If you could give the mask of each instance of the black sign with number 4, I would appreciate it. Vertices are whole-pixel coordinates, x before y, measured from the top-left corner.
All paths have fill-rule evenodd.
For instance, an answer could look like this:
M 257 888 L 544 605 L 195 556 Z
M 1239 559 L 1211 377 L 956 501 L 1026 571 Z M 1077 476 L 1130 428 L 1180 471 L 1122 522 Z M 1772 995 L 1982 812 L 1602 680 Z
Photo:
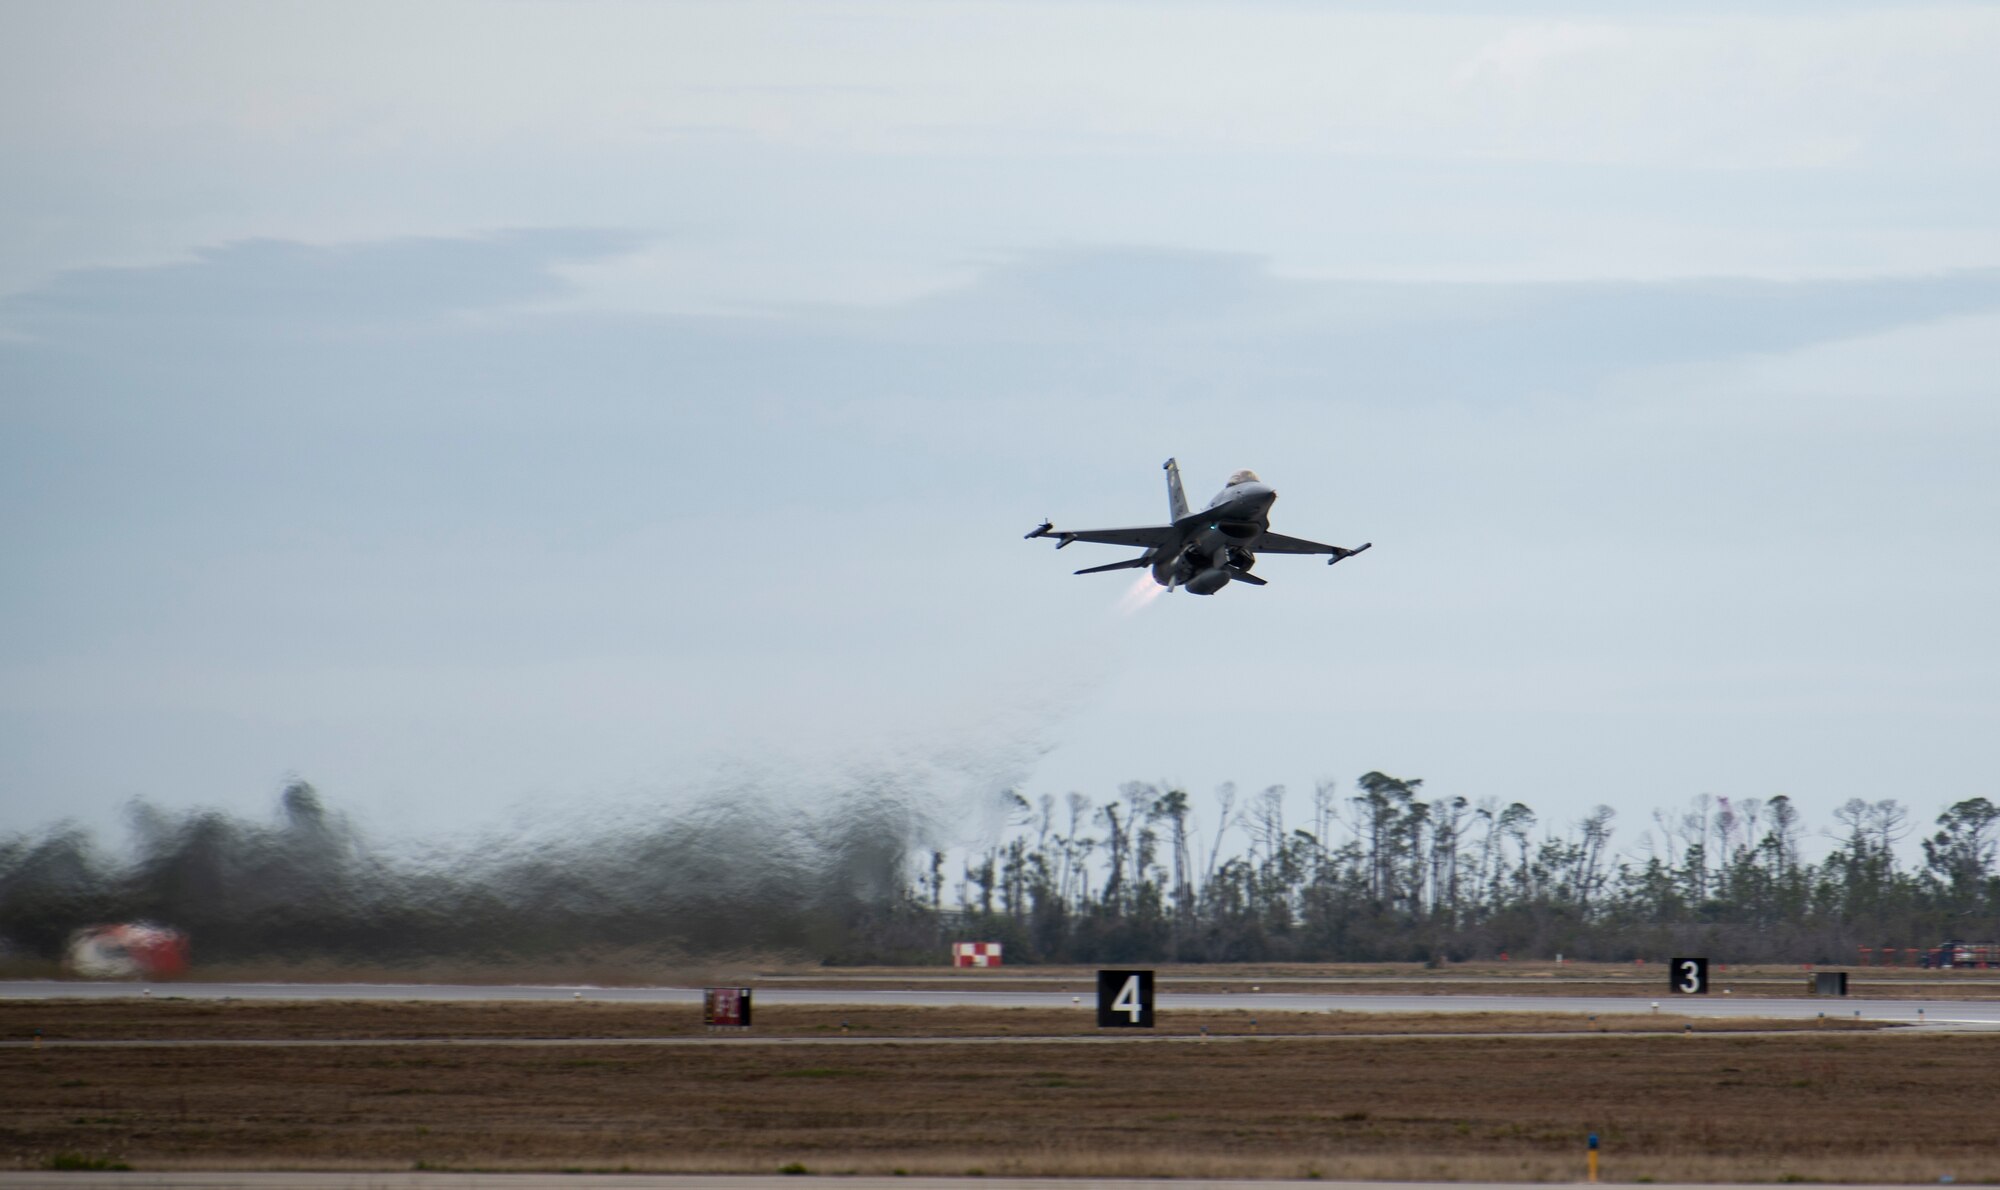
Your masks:
M 1709 990 L 1708 961 L 1706 957 L 1678 957 L 1672 959 L 1670 965 L 1670 990 L 1677 994 L 1707 994 Z
M 1099 970 L 1097 982 L 1097 1023 L 1099 1027 L 1127 1027 L 1150 1028 L 1154 1027 L 1154 972 L 1150 970 Z

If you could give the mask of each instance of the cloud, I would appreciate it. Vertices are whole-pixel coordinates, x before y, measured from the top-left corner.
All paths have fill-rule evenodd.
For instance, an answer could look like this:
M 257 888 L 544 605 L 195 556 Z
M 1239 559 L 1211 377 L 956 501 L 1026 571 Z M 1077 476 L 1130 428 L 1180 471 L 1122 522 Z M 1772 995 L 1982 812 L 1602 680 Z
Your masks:
M 965 285 L 885 307 L 771 306 L 752 316 L 633 315 L 564 307 L 564 263 L 637 251 L 634 235 L 591 229 L 538 229 L 459 239 L 398 239 L 328 247 L 266 240 L 207 249 L 183 264 L 70 272 L 0 305 L 0 322 L 22 329 L 28 340 L 0 341 L 0 371 L 28 405 L 84 393 L 105 406 L 237 409 L 230 393 L 254 389 L 294 409 L 325 408 L 341 417 L 372 407 L 393 426 L 435 414 L 511 409 L 530 426 L 556 418 L 678 418 L 754 455 L 741 412 L 718 402 L 748 401 L 769 416 L 759 433 L 817 432 L 917 400 L 921 419 L 975 402 L 1095 399 L 1094 408 L 1123 417 L 1120 400 L 1204 401 L 1217 391 L 1255 391 L 1277 399 L 1335 394 L 1364 402 L 1431 400 L 1502 402 L 1541 392 L 1585 393 L 1605 378 L 1651 367 L 1779 353 L 2000 308 L 2000 270 L 1788 282 L 1741 279 L 1559 283 L 1380 282 L 1281 276 L 1256 255 L 1135 247 L 1050 248 L 997 259 Z M 371 336 L 365 353 L 345 345 L 355 333 Z
M 994 259 L 965 285 L 886 307 L 792 305 L 729 318 L 581 310 L 560 300 L 562 261 L 630 244 L 621 234 L 555 229 L 459 239 L 225 246 L 177 265 L 68 273 L 7 306 L 39 313 L 35 340 L 0 343 L 0 551 L 15 563 L 0 590 L 1 781 L 42 799 L 27 814 L 82 797 L 260 788 L 266 774 L 301 768 L 388 805 L 485 806 L 536 793 L 644 788 L 705 743 L 899 757 L 895 770 L 973 794 L 1028 771 L 1255 780 L 1306 780 L 1320 764 L 1439 766 L 1437 708 L 1466 710 L 1473 735 L 1499 702 L 1550 717 L 1451 753 L 1496 792 L 1577 728 L 1566 707 L 1729 664 L 1818 673 L 1829 646 L 1973 684 L 1993 650 L 1947 639 L 1991 576 L 1968 567 L 1991 495 L 1980 420 L 1940 405 L 1935 371 L 1950 350 L 1957 405 L 1976 402 L 2000 295 L 1995 271 L 1791 282 L 1383 283 L 1286 276 L 1258 256 L 1129 246 L 1047 249 Z M 1122 582 L 1067 578 L 1075 564 L 1018 539 L 1040 517 L 1136 524 L 1160 515 L 1159 460 L 1179 453 L 1198 497 L 1231 466 L 1254 465 L 1285 490 L 1284 531 L 1381 545 L 1357 568 L 1274 567 L 1271 588 L 1201 604 L 1169 600 L 1107 628 Z M 1200 699 L 1177 721 L 1174 693 L 1232 687 L 1253 664 L 1272 751 L 1203 743 Z M 1827 378 L 1865 377 L 1836 426 L 1825 424 Z M 1058 626 L 1077 673 L 1027 654 Z M 1853 566 L 1854 543 L 1894 540 L 1895 565 Z M 1689 767 L 1712 761 L 1636 728 L 1632 739 Z M 1807 750 L 1797 734 L 1770 751 L 1773 772 Z M 1068 742 L 1039 766 L 1050 723 L 1070 724 Z M 1022 671 L 1034 697 L 984 697 Z M 927 754 L 889 737 L 888 724 L 940 744 Z M 1071 718 L 1101 671 L 1110 691 Z M 1873 688 L 1864 674 L 1842 688 L 1862 707 Z
M 1546 73 L 1552 65 L 1562 60 L 1618 48 L 1630 43 L 1631 33 L 1610 26 L 1586 25 L 1569 22 L 1553 22 L 1513 29 L 1481 47 L 1459 72 L 1458 81 L 1462 86 L 1489 80 L 1515 86 L 1529 83 Z
M 338 333 L 367 328 L 406 327 L 448 314 L 516 306 L 561 296 L 568 288 L 555 270 L 561 262 L 596 260 L 635 249 L 639 240 L 629 233 L 599 229 L 534 229 L 463 238 L 410 238 L 321 246 L 277 239 L 247 240 L 199 250 L 190 261 L 153 267 L 84 269 L 63 273 L 41 287 L 0 302 L 0 321 L 30 335 L 85 339 L 98 334 L 149 331 L 183 334 L 211 331 L 301 334 Z
M 1576 389 L 1629 369 L 1784 351 L 2000 308 L 2000 269 L 1943 274 L 1781 282 L 1744 279 L 1493 284 L 1356 281 L 1279 276 L 1260 258 L 1241 254 L 1121 248 L 1029 253 L 1000 263 L 966 286 L 877 312 L 796 311 L 794 326 L 845 327 L 854 336 L 919 344 L 950 343 L 1042 344 L 1043 354 L 1003 353 L 984 374 L 1033 388 L 1082 376 L 1101 386 L 1104 362 L 1113 362 L 1149 384 L 1256 386 L 1273 393 L 1307 389 L 1374 392 L 1384 397 L 1503 398 L 1555 388 Z M 783 338 L 789 325 L 781 320 L 766 331 Z

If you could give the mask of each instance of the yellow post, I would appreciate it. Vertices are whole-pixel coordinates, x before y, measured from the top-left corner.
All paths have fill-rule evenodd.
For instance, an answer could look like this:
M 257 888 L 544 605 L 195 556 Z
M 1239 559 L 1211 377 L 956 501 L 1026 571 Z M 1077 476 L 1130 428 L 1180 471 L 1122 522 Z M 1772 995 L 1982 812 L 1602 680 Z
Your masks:
M 1599 1138 L 1597 1134 L 1593 1132 L 1588 1135 L 1587 1149 L 1588 1169 L 1588 1182 L 1595 1185 L 1598 1181 L 1598 1158 Z

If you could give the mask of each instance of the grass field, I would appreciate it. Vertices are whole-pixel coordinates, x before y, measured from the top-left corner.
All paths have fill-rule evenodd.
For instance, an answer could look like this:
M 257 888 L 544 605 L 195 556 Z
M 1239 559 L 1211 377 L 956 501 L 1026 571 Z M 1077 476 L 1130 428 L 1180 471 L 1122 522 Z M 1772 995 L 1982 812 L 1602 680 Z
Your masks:
M 66 1161 L 122 1162 L 145 1168 L 636 1169 L 663 1171 L 1091 1175 L 1577 1180 L 1587 1131 L 1601 1133 L 1606 1180 L 2000 1181 L 1991 1104 L 2000 1101 L 2000 1035 L 1809 1028 L 1779 1035 L 1591 1033 L 1503 1038 L 1439 1035 L 1438 1029 L 1544 1030 L 1576 1018 L 1301 1014 L 1261 1019 L 1257 1038 L 1210 1044 L 1073 1045 L 1059 1039 L 1096 1031 L 1064 1012 L 934 1009 L 912 1023 L 851 1011 L 845 1044 L 494 1047 L 9 1049 L 0 1054 L 0 1165 L 32 1169 Z M 95 1037 L 383 1037 L 685 1036 L 703 1033 L 690 1007 L 598 1004 L 208 1004 L 156 1000 L 0 1003 L 0 1036 Z M 758 1033 L 836 1036 L 842 1010 L 785 1007 L 763 1012 Z M 868 1032 L 914 1028 L 1026 1039 L 1007 1045 L 871 1044 Z M 1270 1037 L 1321 1023 L 1355 1033 L 1424 1028 L 1430 1036 Z M 1243 1034 L 1247 1015 L 1221 1013 L 1210 1028 Z M 1614 1023 L 1678 1025 L 1647 1015 Z

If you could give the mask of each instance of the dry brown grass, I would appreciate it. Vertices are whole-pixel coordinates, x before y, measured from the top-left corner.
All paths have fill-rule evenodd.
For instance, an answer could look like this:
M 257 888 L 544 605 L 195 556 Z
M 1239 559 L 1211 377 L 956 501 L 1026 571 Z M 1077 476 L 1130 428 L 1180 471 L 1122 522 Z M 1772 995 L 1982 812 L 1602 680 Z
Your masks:
M 2000 1036 L 1811 1031 L 1782 1035 L 1365 1038 L 1107 1046 L 1030 1041 L 992 1046 L 902 1044 L 498 1047 L 13 1049 L 0 1054 L 0 1163 L 30 1168 L 57 1151 L 115 1156 L 142 1168 L 570 1168 L 767 1173 L 794 1162 L 816 1172 L 1346 1178 L 1574 1180 L 1581 1171 L 1583 1133 L 1598 1130 L 1610 1179 L 1899 1181 L 2000 1180 L 1990 1107 L 2000 1095 Z M 68 1027 L 96 1035 L 260 1028 L 334 1029 L 336 1020 L 290 1013 L 326 1005 L 216 1005 L 223 1015 L 182 1015 L 202 1004 L 69 1002 L 26 1007 L 105 1010 L 110 1016 L 76 1015 Z M 635 1010 L 651 1028 L 675 1013 L 654 1005 L 350 1005 L 346 1024 L 417 1036 L 475 1008 L 569 1012 L 598 1029 Z M 471 1012 L 499 1037 L 527 1020 Z M 6 1032 L 18 1038 L 25 1019 L 7 1005 Z M 828 1022 L 801 1016 L 789 1026 L 814 1030 Z M 992 1032 L 991 1021 L 967 1019 L 962 1027 Z

